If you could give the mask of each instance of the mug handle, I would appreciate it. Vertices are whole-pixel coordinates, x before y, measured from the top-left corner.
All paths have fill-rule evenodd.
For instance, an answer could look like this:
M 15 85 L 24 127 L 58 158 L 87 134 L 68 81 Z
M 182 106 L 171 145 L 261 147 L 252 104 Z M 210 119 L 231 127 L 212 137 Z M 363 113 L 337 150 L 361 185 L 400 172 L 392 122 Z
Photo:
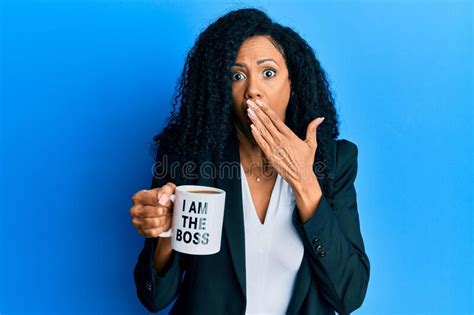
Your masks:
M 172 228 L 169 229 L 159 234 L 158 237 L 171 237 L 171 232 Z M 175 194 L 171 194 L 170 196 L 170 200 L 174 203 L 176 197 Z

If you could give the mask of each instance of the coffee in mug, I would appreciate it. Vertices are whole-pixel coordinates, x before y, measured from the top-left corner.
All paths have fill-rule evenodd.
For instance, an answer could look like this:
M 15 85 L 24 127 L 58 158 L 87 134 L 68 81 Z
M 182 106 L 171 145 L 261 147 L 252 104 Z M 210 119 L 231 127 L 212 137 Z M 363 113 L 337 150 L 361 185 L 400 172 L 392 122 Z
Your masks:
M 208 190 L 191 190 L 188 192 L 193 193 L 211 194 L 216 194 L 220 193 L 220 192 Z
M 184 253 L 196 255 L 207 255 L 216 253 L 220 251 L 222 230 L 225 205 L 225 191 L 221 189 L 206 186 L 190 185 L 184 185 L 175 187 L 175 193 L 170 196 L 171 201 L 174 203 L 173 207 L 172 228 L 160 234 L 159 237 L 171 237 L 171 245 L 174 250 Z

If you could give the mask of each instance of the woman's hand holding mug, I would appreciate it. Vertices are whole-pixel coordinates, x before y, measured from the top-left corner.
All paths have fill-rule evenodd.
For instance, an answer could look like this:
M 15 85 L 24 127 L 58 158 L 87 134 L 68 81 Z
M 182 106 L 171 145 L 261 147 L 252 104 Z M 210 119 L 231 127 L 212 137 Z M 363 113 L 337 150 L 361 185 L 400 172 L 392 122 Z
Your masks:
M 163 232 L 168 231 L 172 225 L 172 219 L 173 203 L 170 197 L 175 191 L 176 185 L 169 181 L 167 184 L 159 188 L 148 190 L 139 190 L 132 198 L 133 205 L 130 210 L 130 214 L 132 217 L 132 223 L 140 235 L 149 238 L 156 238 Z
M 136 193 L 132 198 L 133 205 L 130 210 L 130 215 L 133 217 L 132 222 L 139 234 L 147 238 L 156 238 L 162 233 L 168 231 L 172 225 L 172 219 L 173 203 L 170 197 L 174 193 L 176 186 L 173 182 L 168 182 L 167 184 L 159 188 L 148 190 L 142 190 Z M 160 273 L 167 264 L 172 254 L 171 241 L 169 237 L 158 238 L 154 256 L 154 260 L 153 267 Z

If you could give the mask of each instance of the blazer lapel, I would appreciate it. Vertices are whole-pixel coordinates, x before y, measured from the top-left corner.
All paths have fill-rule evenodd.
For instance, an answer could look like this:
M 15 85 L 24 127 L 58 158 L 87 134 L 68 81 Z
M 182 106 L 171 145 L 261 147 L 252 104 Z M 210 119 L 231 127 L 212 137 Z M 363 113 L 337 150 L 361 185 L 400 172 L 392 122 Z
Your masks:
M 239 283 L 243 293 L 246 297 L 246 288 L 245 251 L 245 236 L 243 216 L 242 194 L 241 185 L 240 162 L 240 155 L 237 137 L 233 134 L 227 144 L 226 150 L 224 154 L 222 163 L 215 163 L 217 177 L 215 182 L 217 187 L 226 191 L 225 209 L 223 227 L 229 247 L 231 257 L 237 277 Z

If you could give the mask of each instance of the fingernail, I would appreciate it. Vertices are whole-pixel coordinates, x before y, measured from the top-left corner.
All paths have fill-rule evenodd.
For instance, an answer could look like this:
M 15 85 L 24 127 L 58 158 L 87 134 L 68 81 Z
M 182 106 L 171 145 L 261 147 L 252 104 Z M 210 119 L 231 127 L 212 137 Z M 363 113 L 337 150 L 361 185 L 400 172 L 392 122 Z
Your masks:
M 324 121 L 325 117 L 321 117 L 319 118 L 320 122 Z
M 162 193 L 159 189 L 157 193 L 157 197 L 158 203 L 160 198 L 162 194 Z
M 249 100 L 248 103 L 251 109 L 252 108 L 256 108 L 257 107 L 254 102 L 253 102 Z
M 248 114 L 251 118 L 255 118 L 256 117 L 256 113 L 255 115 L 254 111 L 250 108 L 247 109 Z
M 162 198 L 159 199 L 159 203 L 163 206 L 166 206 L 166 204 L 168 200 L 168 196 L 166 194 L 160 197 Z

